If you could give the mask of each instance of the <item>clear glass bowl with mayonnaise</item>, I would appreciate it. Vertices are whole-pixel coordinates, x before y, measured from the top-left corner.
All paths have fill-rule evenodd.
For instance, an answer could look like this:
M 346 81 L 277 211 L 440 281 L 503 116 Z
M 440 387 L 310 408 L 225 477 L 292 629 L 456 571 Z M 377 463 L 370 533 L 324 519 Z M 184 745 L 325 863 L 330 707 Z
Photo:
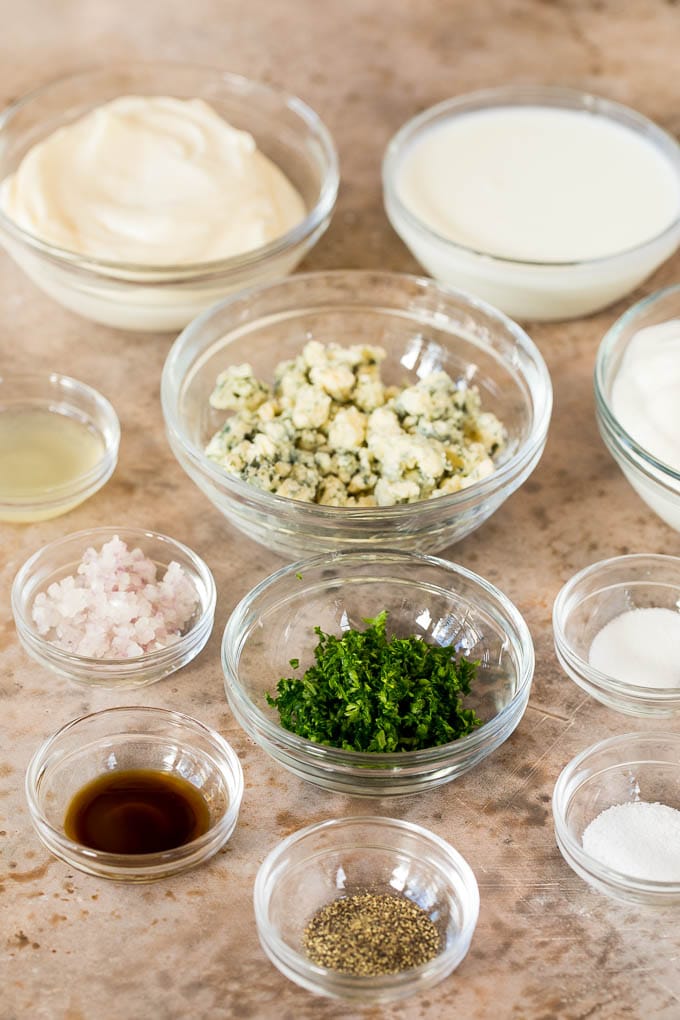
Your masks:
M 676 250 L 680 241 L 680 147 L 672 136 L 634 110 L 588 93 L 552 86 L 509 85 L 458 96 L 431 107 L 407 122 L 390 141 L 383 162 L 384 205 L 393 227 L 416 258 L 434 278 L 482 297 L 514 318 L 549 321 L 576 317 L 596 312 L 633 290 Z
M 73 74 L 40 88 L 8 107 L 0 118 L 0 243 L 40 288 L 59 303 L 85 317 L 123 330 L 168 331 L 181 329 L 200 312 L 230 292 L 289 274 L 327 228 L 338 195 L 338 161 L 332 138 L 316 114 L 300 99 L 268 86 L 218 70 L 178 64 L 147 64 L 115 66 Z
M 229 298 L 197 319 L 176 340 L 163 367 L 161 398 L 169 443 L 182 468 L 233 526 L 252 539 L 293 560 L 317 552 L 350 549 L 393 549 L 430 552 L 445 548 L 480 526 L 525 480 L 537 464 L 545 444 L 552 405 L 551 380 L 541 354 L 525 332 L 500 312 L 469 296 L 437 285 L 434 281 L 393 273 L 350 271 L 296 274 L 285 280 Z M 493 413 L 505 428 L 505 445 L 493 455 L 493 469 L 483 477 L 468 480 L 456 491 L 391 505 L 328 505 L 276 493 L 240 477 L 206 454 L 207 443 L 225 424 L 225 413 L 209 403 L 218 376 L 230 367 L 246 366 L 265 384 L 273 383 L 282 364 L 293 360 L 313 341 L 343 347 L 376 345 L 382 348 L 381 375 L 386 387 L 412 385 L 445 371 L 459 391 L 476 388 L 483 408 Z
M 604 337 L 597 354 L 594 379 L 597 419 L 602 438 L 630 484 L 653 511 L 675 530 L 680 531 L 680 285 L 675 285 L 643 299 L 617 320 Z

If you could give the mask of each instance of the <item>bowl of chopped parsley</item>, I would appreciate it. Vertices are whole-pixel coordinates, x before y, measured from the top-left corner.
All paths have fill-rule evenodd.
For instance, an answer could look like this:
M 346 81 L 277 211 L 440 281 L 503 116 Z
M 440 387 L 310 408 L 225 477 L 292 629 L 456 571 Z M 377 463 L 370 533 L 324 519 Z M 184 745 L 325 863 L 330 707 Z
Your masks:
M 399 795 L 418 792 L 455 779 L 490 755 L 516 728 L 526 708 L 534 669 L 534 651 L 527 625 L 513 603 L 489 582 L 459 565 L 420 553 L 392 552 L 326 553 L 284 568 L 259 583 L 234 609 L 223 634 L 222 661 L 227 699 L 239 724 L 270 756 L 299 777 L 327 789 L 348 794 L 372 796 Z

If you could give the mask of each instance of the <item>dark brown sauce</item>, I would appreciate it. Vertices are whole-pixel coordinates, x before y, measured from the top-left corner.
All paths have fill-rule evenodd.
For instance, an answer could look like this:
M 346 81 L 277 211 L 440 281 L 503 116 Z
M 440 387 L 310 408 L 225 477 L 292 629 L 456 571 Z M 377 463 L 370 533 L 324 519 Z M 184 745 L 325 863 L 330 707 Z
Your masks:
M 174 774 L 154 769 L 128 769 L 108 772 L 87 783 L 73 798 L 66 812 L 64 829 L 68 838 L 92 849 L 119 854 L 147 854 L 169 850 L 188 843 L 205 833 L 210 828 L 210 810 L 201 792 L 187 780 Z

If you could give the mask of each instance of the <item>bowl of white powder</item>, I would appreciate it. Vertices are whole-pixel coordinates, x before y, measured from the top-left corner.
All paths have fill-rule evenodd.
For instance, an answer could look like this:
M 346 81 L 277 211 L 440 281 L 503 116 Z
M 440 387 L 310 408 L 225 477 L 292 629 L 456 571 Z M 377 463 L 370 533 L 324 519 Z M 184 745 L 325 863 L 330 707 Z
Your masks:
M 645 732 L 621 734 L 598 743 L 580 753 L 564 768 L 555 786 L 552 804 L 557 845 L 569 866 L 583 879 L 599 891 L 618 900 L 646 906 L 663 907 L 680 903 L 680 733 Z
M 75 533 L 48 544 L 33 555 L 17 573 L 12 590 L 12 608 L 19 639 L 30 656 L 59 675 L 90 686 L 121 688 L 147 686 L 178 670 L 198 655 L 210 636 L 214 619 L 216 592 L 213 576 L 203 560 L 187 547 L 169 537 L 140 529 L 108 527 Z
M 614 710 L 635 716 L 669 716 L 680 711 L 680 558 L 666 555 L 636 554 L 613 558 L 595 563 L 576 574 L 560 591 L 554 603 L 553 626 L 556 655 L 562 668 L 573 681 L 590 695 Z

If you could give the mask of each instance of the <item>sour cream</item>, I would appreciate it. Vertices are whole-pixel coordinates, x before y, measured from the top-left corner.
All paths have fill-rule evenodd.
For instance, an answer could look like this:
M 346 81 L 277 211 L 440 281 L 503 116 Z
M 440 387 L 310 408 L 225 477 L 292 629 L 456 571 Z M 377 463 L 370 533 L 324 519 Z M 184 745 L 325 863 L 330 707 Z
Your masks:
M 55 131 L 28 151 L 18 168 L 0 187 L 0 207 L 16 224 L 40 240 L 78 254 L 104 260 L 146 266 L 186 265 L 219 260 L 251 251 L 285 234 L 305 217 L 305 202 L 281 170 L 257 149 L 253 136 L 230 125 L 202 99 L 183 100 L 167 97 L 123 96 L 99 107 L 78 120 Z
M 663 323 L 643 328 L 633 335 L 626 348 L 612 385 L 611 396 L 611 408 L 619 423 L 637 443 L 658 460 L 680 472 L 680 319 L 674 319 Z
M 503 258 L 545 263 L 582 261 L 605 257 L 632 249 L 662 233 L 679 214 L 680 196 L 677 174 L 667 158 L 643 137 L 609 118 L 582 111 L 530 106 L 503 106 L 452 117 L 429 129 L 405 153 L 396 185 L 401 201 L 416 217 L 441 236 L 476 251 Z

